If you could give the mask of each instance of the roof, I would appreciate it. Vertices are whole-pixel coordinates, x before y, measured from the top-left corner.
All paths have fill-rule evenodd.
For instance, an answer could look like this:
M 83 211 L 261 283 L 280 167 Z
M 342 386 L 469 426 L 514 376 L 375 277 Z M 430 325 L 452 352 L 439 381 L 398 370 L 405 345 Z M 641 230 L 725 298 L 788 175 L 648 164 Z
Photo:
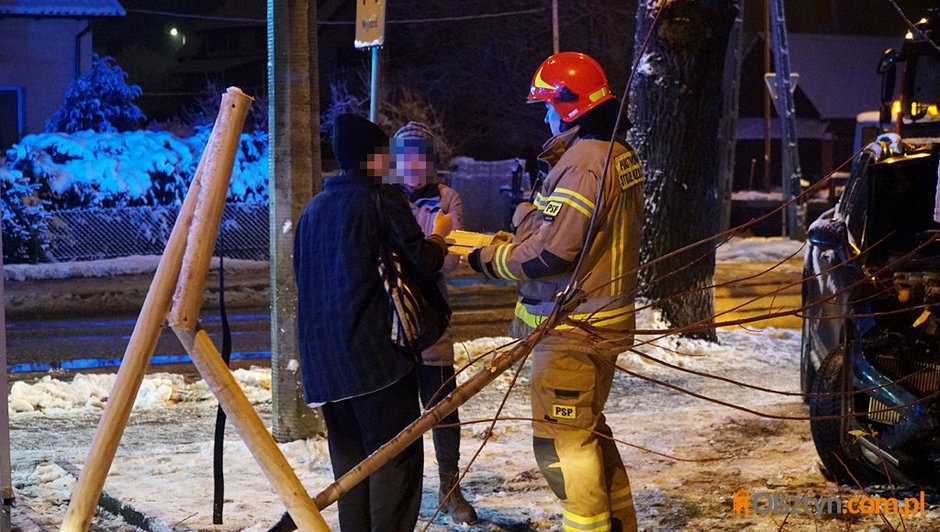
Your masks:
M 66 17 L 83 17 L 125 16 L 125 10 L 117 0 L 0 0 L 0 15 Z
M 840 118 L 855 119 L 858 113 L 878 108 L 880 102 L 881 76 L 875 71 L 883 53 L 887 48 L 898 47 L 902 41 L 901 37 L 829 35 L 789 33 L 788 38 L 791 71 L 800 74 L 798 85 L 824 119 Z

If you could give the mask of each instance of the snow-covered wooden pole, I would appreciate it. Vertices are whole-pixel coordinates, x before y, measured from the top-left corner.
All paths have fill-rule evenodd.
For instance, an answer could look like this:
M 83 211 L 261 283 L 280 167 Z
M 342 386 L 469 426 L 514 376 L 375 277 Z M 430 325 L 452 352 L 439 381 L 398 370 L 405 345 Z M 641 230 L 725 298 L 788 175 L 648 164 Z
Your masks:
M 413 422 L 387 443 L 379 448 L 363 461 L 319 493 L 315 499 L 318 508 L 323 509 L 337 500 L 341 496 L 377 470 L 427 432 L 436 426 L 447 416 L 491 383 L 512 366 L 526 357 L 548 329 L 546 324 L 556 321 L 549 319 L 538 329 L 506 351 L 497 354 L 491 362 Z
M 134 402 L 170 308 L 187 244 L 187 236 L 194 219 L 197 201 L 207 176 L 219 172 L 220 158 L 214 155 L 224 144 L 234 153 L 244 121 L 244 113 L 238 121 L 228 119 L 237 108 L 233 99 L 236 92 L 249 103 L 249 98 L 236 89 L 229 89 L 233 96 L 223 100 L 218 119 L 214 127 L 151 284 L 127 347 L 80 477 L 74 488 L 69 506 L 61 530 L 70 532 L 87 530 L 125 428 Z M 232 166 L 231 160 L 223 171 L 226 176 L 230 174 Z
M 510 348 L 495 355 L 492 361 L 414 421 L 391 440 L 380 447 L 368 457 L 320 492 L 314 499 L 316 506 L 321 510 L 336 502 L 339 498 L 406 449 L 411 444 L 439 424 L 444 418 L 482 390 L 515 364 L 525 359 L 544 335 L 563 319 L 563 315 L 557 313 L 550 316 L 534 331 Z M 269 531 L 295 530 L 297 526 L 286 513 Z
M 213 252 L 237 149 L 237 138 L 252 100 L 238 89 L 230 88 L 223 97 L 222 108 L 215 129 L 234 132 L 234 143 L 225 137 L 210 142 L 206 149 L 213 161 L 213 171 L 204 175 L 193 222 L 190 228 L 182 264 L 168 321 L 235 428 L 253 455 L 277 494 L 281 497 L 294 520 L 306 530 L 325 531 L 329 529 L 285 458 L 218 353 L 205 331 L 198 329 L 198 321 L 209 265 Z
M 200 185 L 200 176 L 206 169 L 207 159 L 204 153 L 180 211 L 149 289 L 123 357 L 121 365 L 106 404 L 80 477 L 74 488 L 70 502 L 61 530 L 70 532 L 87 530 L 92 518 L 106 478 L 125 428 L 139 388 L 145 374 L 171 304 L 173 291 L 178 278 L 186 243 L 187 232 L 192 220 Z
M 285 504 L 289 514 L 302 530 L 318 532 L 330 530 L 286 459 L 250 403 L 229 369 L 222 360 L 214 345 L 204 330 L 193 332 L 180 329 L 174 329 L 178 337 L 221 405 L 227 416 L 263 471 L 272 487 Z
M 204 157 L 209 157 L 211 170 L 200 175 L 201 184 L 194 217 L 187 236 L 185 252 L 173 299 L 172 307 L 167 321 L 173 329 L 181 328 L 192 331 L 197 327 L 209 264 L 213 254 L 231 174 L 238 148 L 238 142 L 252 99 L 237 88 L 230 87 L 223 96 L 221 108 L 204 152 Z M 221 135 L 214 135 L 217 130 Z

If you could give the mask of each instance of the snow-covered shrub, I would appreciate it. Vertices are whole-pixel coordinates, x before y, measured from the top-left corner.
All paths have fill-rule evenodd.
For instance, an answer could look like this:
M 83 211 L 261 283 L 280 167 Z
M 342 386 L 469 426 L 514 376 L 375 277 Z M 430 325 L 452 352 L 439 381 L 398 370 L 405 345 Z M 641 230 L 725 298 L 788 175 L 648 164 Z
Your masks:
M 145 116 L 134 102 L 142 93 L 142 89 L 136 85 L 128 85 L 126 81 L 127 73 L 109 56 L 99 57 L 95 55 L 90 69 L 80 77 L 72 80 L 67 89 L 64 101 L 54 115 L 46 124 L 46 131 L 71 133 L 87 130 L 103 132 L 129 131 L 137 128 L 145 121 Z
M 48 224 L 50 215 L 43 207 L 43 202 L 39 199 L 38 192 L 39 184 L 32 182 L 19 171 L 0 167 L 0 198 L 2 202 L 3 262 L 36 262 L 42 258 L 48 246 Z
M 44 251 L 48 245 L 48 222 L 53 211 L 81 208 L 106 208 L 130 206 L 160 206 L 180 204 L 186 193 L 210 134 L 210 126 L 197 127 L 194 136 L 182 138 L 165 131 L 140 131 L 100 133 L 89 131 L 28 135 L 6 152 L 6 167 L 0 167 L 0 182 L 2 189 L 4 256 L 18 262 L 42 260 Z M 268 186 L 268 137 L 265 131 L 241 135 L 228 195 L 229 201 L 244 202 L 267 201 Z
M 83 131 L 71 134 L 49 133 L 26 136 L 7 152 L 8 168 L 20 172 L 29 182 L 38 184 L 38 194 L 52 210 L 105 207 L 172 205 L 183 199 L 209 136 L 210 129 L 200 127 L 192 137 L 180 138 L 166 131 L 136 131 L 120 133 L 101 133 Z M 264 201 L 267 197 L 267 134 L 262 132 L 242 134 L 228 197 L 234 201 Z
M 240 136 L 239 147 L 233 169 L 228 195 L 228 200 L 245 202 L 266 201 L 268 197 L 268 135 L 266 131 L 256 130 L 251 133 L 244 133 Z M 190 146 L 194 153 L 201 154 L 208 140 L 212 126 L 206 125 L 197 127 L 193 136 L 183 139 Z

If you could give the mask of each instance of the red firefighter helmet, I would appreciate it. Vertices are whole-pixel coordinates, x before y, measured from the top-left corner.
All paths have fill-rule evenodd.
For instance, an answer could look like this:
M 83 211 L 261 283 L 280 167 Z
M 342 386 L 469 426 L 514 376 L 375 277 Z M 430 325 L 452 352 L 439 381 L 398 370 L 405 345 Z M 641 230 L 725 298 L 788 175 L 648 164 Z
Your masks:
M 613 97 L 609 88 L 606 75 L 599 63 L 587 55 L 577 52 L 563 52 L 553 55 L 543 61 L 534 74 L 528 97 L 528 103 L 544 101 L 550 103 L 565 122 L 570 122 L 601 103 Z

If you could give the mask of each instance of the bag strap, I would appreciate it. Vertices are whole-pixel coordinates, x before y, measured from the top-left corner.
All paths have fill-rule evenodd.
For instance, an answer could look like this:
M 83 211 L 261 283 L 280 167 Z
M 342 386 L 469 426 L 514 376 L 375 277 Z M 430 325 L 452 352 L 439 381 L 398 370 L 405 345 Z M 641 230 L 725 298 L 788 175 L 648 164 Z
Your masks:
M 387 215 L 382 207 L 381 194 L 381 185 L 376 185 L 373 195 L 373 203 L 376 209 L 378 225 L 379 225 L 380 246 L 384 248 L 390 248 L 387 241 L 390 233 L 390 224 Z

